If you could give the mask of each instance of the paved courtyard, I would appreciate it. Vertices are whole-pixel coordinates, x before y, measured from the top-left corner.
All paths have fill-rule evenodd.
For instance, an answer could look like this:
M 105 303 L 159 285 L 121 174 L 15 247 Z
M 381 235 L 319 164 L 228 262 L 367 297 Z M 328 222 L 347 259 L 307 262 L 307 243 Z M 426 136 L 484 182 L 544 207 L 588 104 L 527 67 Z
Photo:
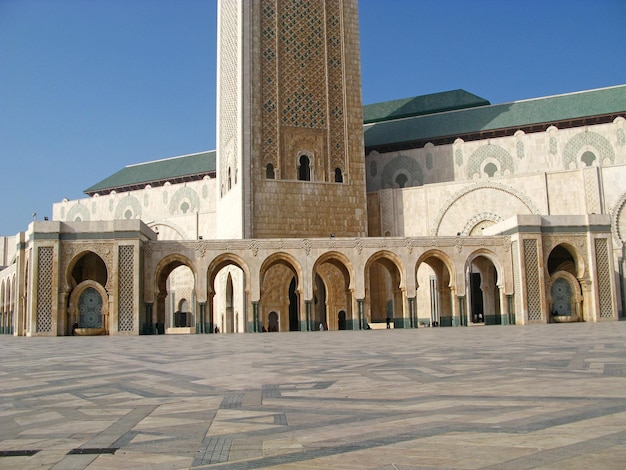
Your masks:
M 626 464 L 626 321 L 618 323 L 454 328 L 228 335 L 31 338 L 0 336 L 0 468 L 109 469 L 259 468 L 412 469 L 436 468 L 569 469 L 625 468 Z

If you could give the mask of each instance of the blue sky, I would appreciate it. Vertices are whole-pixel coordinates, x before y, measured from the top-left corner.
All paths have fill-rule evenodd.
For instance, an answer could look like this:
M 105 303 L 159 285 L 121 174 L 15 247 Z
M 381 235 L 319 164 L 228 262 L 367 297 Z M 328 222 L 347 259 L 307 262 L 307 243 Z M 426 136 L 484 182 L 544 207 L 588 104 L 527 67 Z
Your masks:
M 0 0 L 0 235 L 12 235 L 26 228 L 35 211 L 40 219 L 51 214 L 52 204 L 66 198 L 84 198 L 83 190 L 129 164 L 197 152 L 215 148 L 215 96 L 216 0 Z M 498 103 L 616 85 L 626 83 L 626 0 L 527 0 L 523 2 L 496 0 L 359 0 L 360 13 L 363 96 L 364 104 L 461 88 Z

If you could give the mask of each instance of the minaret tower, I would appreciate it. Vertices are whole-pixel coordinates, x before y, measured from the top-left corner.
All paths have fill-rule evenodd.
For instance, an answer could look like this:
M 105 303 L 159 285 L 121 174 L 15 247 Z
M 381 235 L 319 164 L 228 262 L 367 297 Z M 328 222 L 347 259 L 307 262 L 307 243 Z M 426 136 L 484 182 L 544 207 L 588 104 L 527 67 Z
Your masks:
M 218 180 L 217 233 L 219 238 L 265 238 L 367 236 L 367 224 L 357 0 L 218 0 L 217 176 Z

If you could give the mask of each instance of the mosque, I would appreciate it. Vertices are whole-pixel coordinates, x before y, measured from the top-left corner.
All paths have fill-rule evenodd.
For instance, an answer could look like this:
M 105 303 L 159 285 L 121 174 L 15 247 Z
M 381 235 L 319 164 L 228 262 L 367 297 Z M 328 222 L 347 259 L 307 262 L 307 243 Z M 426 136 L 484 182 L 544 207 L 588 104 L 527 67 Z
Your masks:
M 357 0 L 219 0 L 218 9 L 217 150 L 130 165 L 87 188 L 85 198 L 54 203 L 51 220 L 33 221 L 24 232 L 0 240 L 0 333 L 29 336 L 86 335 L 193 334 L 477 326 L 616 321 L 624 317 L 626 209 L 626 85 L 495 105 L 463 89 L 362 106 Z

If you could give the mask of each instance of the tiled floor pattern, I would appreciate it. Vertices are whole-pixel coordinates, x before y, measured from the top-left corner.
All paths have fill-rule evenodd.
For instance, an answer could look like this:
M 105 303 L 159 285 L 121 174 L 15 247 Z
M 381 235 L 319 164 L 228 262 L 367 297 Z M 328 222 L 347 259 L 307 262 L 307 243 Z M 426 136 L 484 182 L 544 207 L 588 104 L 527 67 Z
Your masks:
M 267 468 L 466 469 L 626 469 L 626 322 L 590 324 L 364 331 L 175 336 L 30 338 L 0 337 L 0 468 L 105 469 Z

